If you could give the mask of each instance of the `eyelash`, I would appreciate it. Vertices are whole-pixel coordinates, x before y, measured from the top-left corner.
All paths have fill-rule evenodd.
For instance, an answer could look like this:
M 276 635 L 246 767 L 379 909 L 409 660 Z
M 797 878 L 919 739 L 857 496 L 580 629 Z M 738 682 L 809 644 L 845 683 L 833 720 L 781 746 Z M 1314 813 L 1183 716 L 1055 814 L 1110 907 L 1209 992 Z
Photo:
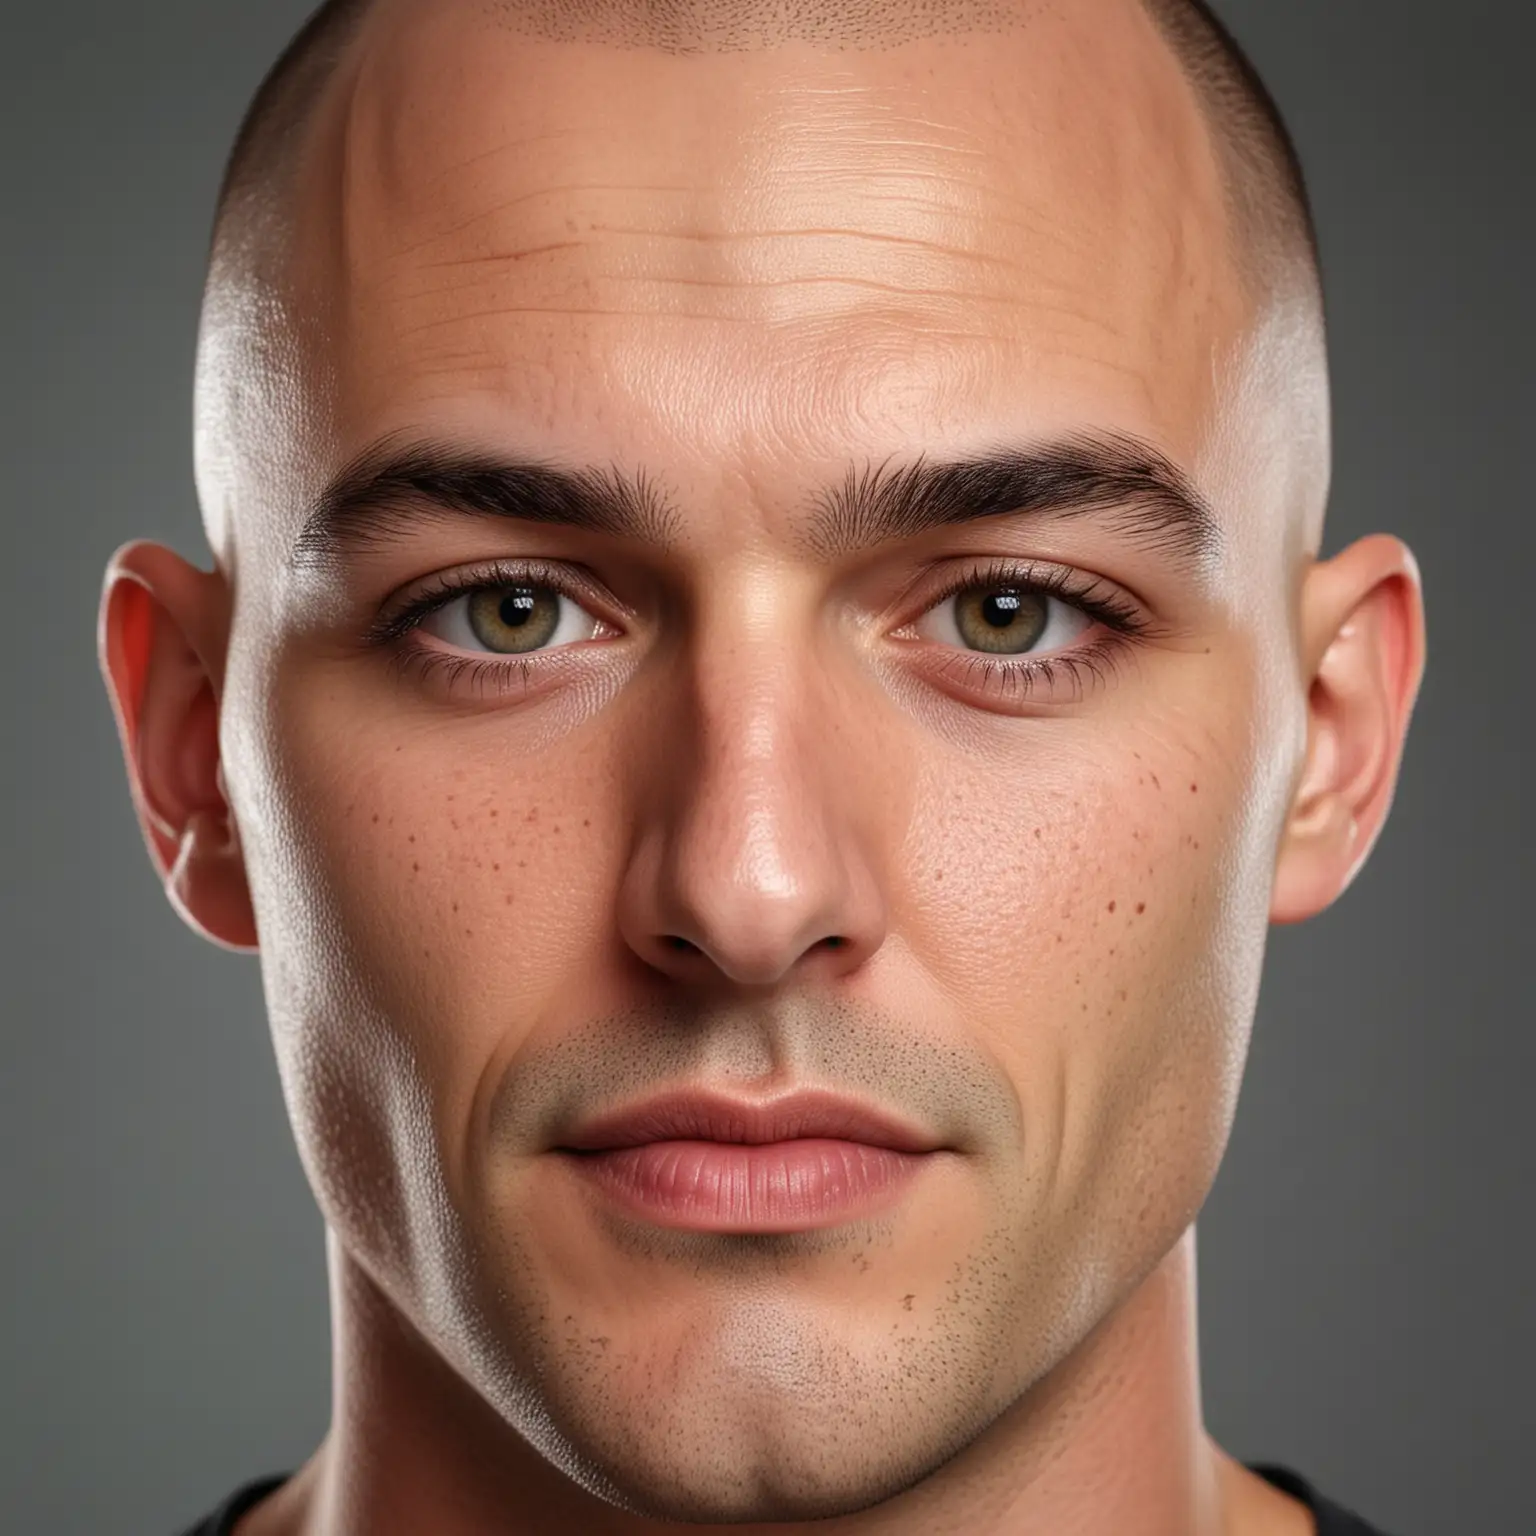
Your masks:
M 1085 579 L 1026 561 L 994 561 L 959 573 L 928 601 L 919 618 L 963 591 L 979 587 L 1017 587 L 1055 597 L 1098 621 L 1109 634 L 1075 650 L 1041 658 L 1020 657 L 1016 659 L 960 650 L 941 669 L 946 677 L 959 670 L 965 686 L 1003 696 L 1014 702 L 1031 696 L 1038 686 L 1054 687 L 1060 676 L 1071 679 L 1074 700 L 1082 697 L 1086 679 L 1105 682 L 1123 650 L 1132 640 L 1150 635 L 1156 627 L 1133 606 L 1096 578 Z M 395 665 L 402 675 L 413 667 L 451 687 L 461 682 L 482 694 L 488 682 L 500 694 L 528 685 L 535 671 L 548 663 L 542 652 L 496 659 L 454 655 L 403 642 L 428 616 L 468 593 L 510 585 L 543 586 L 577 602 L 586 594 L 567 568 L 528 560 L 514 564 L 495 563 L 474 572 L 439 576 L 436 582 L 399 611 L 375 621 L 364 637 L 370 644 L 392 647 Z
M 958 672 L 965 686 L 1018 702 L 1030 698 L 1039 687 L 1054 688 L 1059 676 L 1071 679 L 1073 703 L 1084 695 L 1086 679 L 1101 684 L 1107 681 L 1126 646 L 1155 632 L 1156 626 L 1131 604 L 1098 578 L 1085 578 L 1025 561 L 999 561 L 975 565 L 951 579 L 926 603 L 924 615 L 968 588 L 1016 587 L 1053 596 L 1097 620 L 1108 633 L 1076 649 L 1040 658 L 1021 656 L 1015 659 L 956 649 L 940 670 L 946 678 Z

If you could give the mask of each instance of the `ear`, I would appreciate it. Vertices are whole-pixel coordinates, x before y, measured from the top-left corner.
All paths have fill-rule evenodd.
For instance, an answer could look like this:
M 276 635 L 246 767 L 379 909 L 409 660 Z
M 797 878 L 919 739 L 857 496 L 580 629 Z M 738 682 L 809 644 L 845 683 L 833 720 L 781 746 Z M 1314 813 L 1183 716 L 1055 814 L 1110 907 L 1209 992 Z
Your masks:
M 250 952 L 257 947 L 255 922 L 235 822 L 225 794 L 219 747 L 219 702 L 230 617 L 229 585 L 219 572 L 201 572 L 163 545 L 139 541 L 121 547 L 108 563 L 101 603 L 98 634 L 99 661 L 115 713 L 133 799 L 147 846 L 172 903 L 191 928 L 223 947 Z
M 1421 577 L 1412 553 L 1396 538 L 1373 534 L 1309 570 L 1302 590 L 1301 633 L 1307 684 L 1308 743 L 1279 848 L 1269 919 L 1278 925 L 1302 921 L 1325 909 L 1347 888 L 1367 858 L 1390 809 L 1408 725 L 1424 668 L 1425 634 Z

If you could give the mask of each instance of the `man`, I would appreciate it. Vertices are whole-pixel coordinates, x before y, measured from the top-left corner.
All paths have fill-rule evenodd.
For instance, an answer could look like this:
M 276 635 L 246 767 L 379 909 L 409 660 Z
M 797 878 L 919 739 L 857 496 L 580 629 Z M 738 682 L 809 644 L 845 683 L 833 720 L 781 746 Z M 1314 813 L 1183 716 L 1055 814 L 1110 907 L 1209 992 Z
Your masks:
M 113 557 L 102 606 L 101 651 L 146 840 L 183 918 L 219 945 L 260 953 L 282 1081 L 304 1164 L 328 1224 L 335 1350 L 333 1425 L 302 1470 L 245 1489 L 199 1529 L 254 1536 L 673 1531 L 693 1527 L 892 1536 L 1343 1536 L 1369 1530 L 1288 1469 L 1239 1465 L 1203 1429 L 1196 1348 L 1194 1229 L 1234 1117 L 1267 929 L 1326 909 L 1357 873 L 1386 817 L 1424 658 L 1420 577 L 1406 547 L 1380 535 L 1318 560 L 1329 465 L 1326 369 L 1315 252 L 1295 161 L 1263 90 L 1201 7 L 1166 0 L 622 4 L 380 0 L 325 7 L 269 77 L 241 133 L 220 205 L 197 369 L 196 468 L 215 569 L 138 542 Z

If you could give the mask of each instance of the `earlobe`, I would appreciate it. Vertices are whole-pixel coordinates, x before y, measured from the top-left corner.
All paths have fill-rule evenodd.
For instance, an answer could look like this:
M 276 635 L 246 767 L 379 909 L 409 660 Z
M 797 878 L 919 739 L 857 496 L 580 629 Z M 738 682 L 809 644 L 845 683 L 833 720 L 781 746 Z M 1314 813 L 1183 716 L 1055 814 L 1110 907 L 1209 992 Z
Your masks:
M 256 930 L 236 824 L 225 794 L 219 754 L 218 693 L 228 626 L 228 593 L 222 575 L 199 571 L 164 546 L 138 541 L 119 550 L 108 564 L 102 599 L 98 635 L 99 660 L 116 717 L 133 799 L 147 846 L 173 904 L 192 928 L 222 947 L 243 951 L 256 949 Z
M 1275 924 L 1301 922 L 1326 908 L 1347 889 L 1373 848 L 1391 806 L 1407 730 L 1424 665 L 1425 637 L 1421 579 L 1412 553 L 1398 539 L 1375 534 L 1309 571 L 1303 594 L 1302 632 L 1307 679 L 1307 747 L 1280 844 L 1269 918 Z

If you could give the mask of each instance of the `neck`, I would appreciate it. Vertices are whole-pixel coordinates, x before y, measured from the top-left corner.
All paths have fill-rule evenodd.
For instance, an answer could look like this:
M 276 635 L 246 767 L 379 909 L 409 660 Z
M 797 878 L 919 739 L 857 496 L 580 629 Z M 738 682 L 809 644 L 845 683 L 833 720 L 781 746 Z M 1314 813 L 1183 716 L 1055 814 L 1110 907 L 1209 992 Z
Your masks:
M 913 1489 L 857 1515 L 805 1524 L 682 1526 L 630 1514 L 590 1496 L 542 1458 L 420 1336 L 332 1236 L 329 1241 L 334 1349 L 333 1421 L 327 1438 L 299 1474 L 238 1524 L 238 1536 L 393 1536 L 429 1530 L 438 1536 L 545 1536 L 577 1529 L 594 1536 L 654 1536 L 673 1531 L 756 1536 L 905 1536 L 916 1532 L 963 1531 L 970 1536 L 1164 1536 L 1289 1536 L 1313 1530 L 1301 1506 L 1241 1467 L 1212 1442 L 1202 1427 L 1196 1317 L 1195 1234 L 1192 1225 L 1144 1282 L 1055 1369 L 958 1456 Z

